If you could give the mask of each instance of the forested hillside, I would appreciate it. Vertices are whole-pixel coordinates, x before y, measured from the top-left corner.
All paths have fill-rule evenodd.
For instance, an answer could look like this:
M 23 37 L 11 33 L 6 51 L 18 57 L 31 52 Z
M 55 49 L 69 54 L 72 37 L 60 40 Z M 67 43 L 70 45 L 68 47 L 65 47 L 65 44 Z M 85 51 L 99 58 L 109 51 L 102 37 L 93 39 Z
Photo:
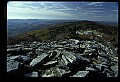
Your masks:
M 73 22 L 64 22 L 64 23 L 51 26 L 49 26 L 49 27 L 38 30 L 36 30 L 24 33 L 25 34 L 21 34 L 13 38 L 8 38 L 8 44 L 14 44 L 18 43 L 22 41 L 46 41 L 61 40 L 72 38 L 79 39 L 93 39 L 91 40 L 95 39 L 99 41 L 103 41 L 102 42 L 106 41 L 110 41 L 116 46 L 118 42 L 118 28 L 117 28 L 114 26 L 106 25 L 90 21 L 84 20 L 83 21 Z M 95 33 L 91 35 L 84 35 L 76 34 L 76 31 L 82 31 L 80 30 L 85 31 L 93 31 L 100 32 L 96 34 L 97 33 Z M 97 37 L 98 35 L 102 35 L 102 38 Z

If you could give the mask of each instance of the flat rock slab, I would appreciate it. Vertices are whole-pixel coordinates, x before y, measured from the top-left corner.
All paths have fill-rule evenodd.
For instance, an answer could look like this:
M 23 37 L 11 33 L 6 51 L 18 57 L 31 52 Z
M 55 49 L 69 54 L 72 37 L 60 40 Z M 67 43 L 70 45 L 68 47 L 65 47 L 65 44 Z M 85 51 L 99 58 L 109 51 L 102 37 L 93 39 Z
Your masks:
M 46 66 L 47 65 L 53 64 L 58 62 L 56 61 L 50 61 L 45 64 L 42 64 Z
M 8 62 L 7 63 L 7 72 L 11 72 L 10 71 L 18 69 L 18 67 L 20 63 L 16 61 L 12 61 L 12 60 Z
M 34 58 L 30 64 L 32 66 L 36 65 L 37 64 L 43 60 L 47 55 L 48 57 L 48 54 L 43 54 L 39 56 L 38 55 L 35 59 Z
M 80 71 L 78 72 L 74 75 L 71 77 L 84 77 L 90 72 L 88 71 Z

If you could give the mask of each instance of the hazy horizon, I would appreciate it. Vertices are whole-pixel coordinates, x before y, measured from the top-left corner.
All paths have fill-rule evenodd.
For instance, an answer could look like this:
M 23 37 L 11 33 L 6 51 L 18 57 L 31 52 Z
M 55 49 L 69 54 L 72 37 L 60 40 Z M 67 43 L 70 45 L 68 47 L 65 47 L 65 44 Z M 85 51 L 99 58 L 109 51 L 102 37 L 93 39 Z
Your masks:
M 70 20 L 68 19 L 6 19 L 9 20 Z M 114 22 L 118 23 L 118 21 L 103 21 L 105 20 L 101 21 L 101 22 Z M 71 19 L 73 20 L 69 19 L 72 21 L 72 20 L 79 21 L 83 21 L 81 20 L 77 19 L 79 20 Z M 94 20 L 96 21 L 100 21 L 101 20 Z M 92 20 L 87 20 L 90 21 L 94 21 Z

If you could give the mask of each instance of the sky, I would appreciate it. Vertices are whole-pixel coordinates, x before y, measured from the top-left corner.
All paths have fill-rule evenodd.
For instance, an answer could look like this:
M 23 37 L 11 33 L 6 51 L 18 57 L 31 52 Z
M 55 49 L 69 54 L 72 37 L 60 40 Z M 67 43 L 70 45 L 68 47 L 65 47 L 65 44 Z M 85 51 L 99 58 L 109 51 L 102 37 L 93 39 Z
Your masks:
M 72 2 L 74 1 L 70 2 L 71 1 L 67 2 L 49 1 L 9 1 L 7 4 L 7 19 L 46 19 L 69 20 L 83 20 L 100 21 L 111 21 L 118 22 L 118 3 L 116 2 Z

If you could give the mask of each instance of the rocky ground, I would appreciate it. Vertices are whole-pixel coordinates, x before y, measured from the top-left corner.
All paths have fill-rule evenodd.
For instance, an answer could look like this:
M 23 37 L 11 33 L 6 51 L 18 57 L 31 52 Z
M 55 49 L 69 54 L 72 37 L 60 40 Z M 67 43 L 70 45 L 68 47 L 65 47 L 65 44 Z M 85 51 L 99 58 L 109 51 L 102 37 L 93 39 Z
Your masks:
M 67 40 L 62 41 L 42 42 L 43 43 L 37 42 L 35 41 L 31 43 L 29 42 L 21 42 L 20 44 L 12 45 L 7 46 L 7 75 L 10 76 L 33 77 L 118 77 L 118 49 L 113 47 L 110 42 L 106 42 L 106 46 L 101 43 L 93 40 L 89 41 L 88 40 L 84 41 L 85 40 L 80 41 L 75 39 L 69 39 Z

